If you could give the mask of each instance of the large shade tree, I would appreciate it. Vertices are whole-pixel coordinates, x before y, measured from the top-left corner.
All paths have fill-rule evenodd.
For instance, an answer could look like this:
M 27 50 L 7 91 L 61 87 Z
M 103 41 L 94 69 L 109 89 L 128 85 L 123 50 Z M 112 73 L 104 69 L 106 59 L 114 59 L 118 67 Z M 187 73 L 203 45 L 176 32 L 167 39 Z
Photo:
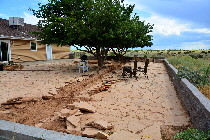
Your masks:
M 122 58 L 123 56 L 129 48 L 133 48 L 140 47 L 142 48 L 146 46 L 149 47 L 153 45 L 152 40 L 152 36 L 148 33 L 152 32 L 153 26 L 149 24 L 145 24 L 144 21 L 139 21 L 139 17 L 135 15 L 129 20 L 121 22 L 121 26 L 118 26 L 121 28 L 120 32 L 116 32 L 115 36 L 116 38 L 115 44 L 113 44 L 111 49 L 116 56 L 118 56 L 119 60 L 122 61 Z
M 70 45 L 74 45 L 79 49 L 84 46 L 86 49 L 85 51 L 94 55 L 98 60 L 98 65 L 102 67 L 107 54 L 110 49 L 115 48 L 131 48 L 137 45 L 146 46 L 151 40 L 151 36 L 147 34 L 149 30 L 153 27 L 150 24 L 144 25 L 144 22 L 141 22 L 137 16 L 131 16 L 133 11 L 134 5 L 124 5 L 122 0 L 47 0 L 50 2 L 44 6 L 39 3 L 39 10 L 30 9 L 37 18 L 42 18 L 38 24 L 40 31 L 35 33 L 39 38 L 43 40 L 42 42 L 47 44 Z M 143 41 L 147 43 L 139 43 Z M 144 39 L 145 36 L 148 39 Z

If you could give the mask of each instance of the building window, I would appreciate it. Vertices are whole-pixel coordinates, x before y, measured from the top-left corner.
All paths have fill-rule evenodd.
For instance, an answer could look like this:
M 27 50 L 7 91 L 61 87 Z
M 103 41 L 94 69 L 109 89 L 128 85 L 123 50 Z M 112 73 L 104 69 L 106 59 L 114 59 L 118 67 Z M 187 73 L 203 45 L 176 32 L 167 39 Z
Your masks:
M 31 52 L 32 51 L 37 51 L 37 42 L 32 42 L 31 40 L 30 45 Z

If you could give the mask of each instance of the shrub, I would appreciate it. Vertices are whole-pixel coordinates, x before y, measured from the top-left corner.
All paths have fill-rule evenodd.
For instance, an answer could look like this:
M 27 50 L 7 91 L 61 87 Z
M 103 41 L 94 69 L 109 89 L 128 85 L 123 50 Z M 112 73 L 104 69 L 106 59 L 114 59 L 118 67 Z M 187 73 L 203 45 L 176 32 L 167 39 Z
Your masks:
M 196 86 L 201 85 L 209 85 L 210 83 L 210 66 L 209 61 L 201 59 L 195 59 L 190 56 L 185 56 L 181 57 L 171 57 L 166 59 L 179 70 L 177 74 L 177 78 L 185 78 L 189 80 L 189 82 L 190 82 Z
M 203 58 L 203 55 L 200 54 L 196 57 L 200 58 Z
M 185 140 L 209 140 L 210 138 L 210 130 L 206 132 L 203 131 L 198 129 L 189 129 L 188 127 L 188 129 L 182 132 L 176 133 L 176 136 L 175 134 L 174 139 Z
M 209 78 L 210 72 L 210 64 L 206 71 L 202 72 L 201 70 L 194 70 L 192 71 L 188 69 L 190 68 L 183 66 L 179 67 L 178 70 L 179 70 L 177 74 L 177 77 L 181 79 L 181 78 L 185 78 L 189 80 L 189 82 L 190 82 L 196 86 L 201 85 L 206 85 L 210 83 L 210 76 Z
M 203 67 L 206 67 L 207 68 L 209 64 L 209 61 L 201 59 L 197 59 L 193 58 L 190 56 L 183 56 L 181 57 L 171 57 L 167 58 L 168 61 L 177 68 L 181 66 L 185 66 L 189 68 L 190 69 L 199 69 Z
M 194 55 L 188 55 L 191 57 L 195 59 L 198 59 L 198 57 Z

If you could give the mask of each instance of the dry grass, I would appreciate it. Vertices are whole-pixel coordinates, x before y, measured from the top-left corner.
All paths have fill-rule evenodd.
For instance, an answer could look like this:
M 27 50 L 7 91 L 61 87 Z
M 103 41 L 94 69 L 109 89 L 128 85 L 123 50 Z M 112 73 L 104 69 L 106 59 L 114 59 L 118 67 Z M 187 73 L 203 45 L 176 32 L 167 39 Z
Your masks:
M 207 86 L 200 86 L 196 87 L 200 90 L 198 91 L 202 91 L 200 92 L 203 93 L 209 100 L 210 98 L 210 85 L 205 85 Z

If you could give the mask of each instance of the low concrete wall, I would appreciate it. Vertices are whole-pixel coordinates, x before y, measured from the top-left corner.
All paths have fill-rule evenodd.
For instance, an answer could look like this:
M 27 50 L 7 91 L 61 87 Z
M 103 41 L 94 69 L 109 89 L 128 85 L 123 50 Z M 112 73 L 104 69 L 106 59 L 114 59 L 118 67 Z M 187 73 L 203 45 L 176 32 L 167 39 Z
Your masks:
M 3 120 L 0 120 L 0 140 L 91 140 L 91 139 L 84 137 L 79 136 L 75 136 L 70 134 L 63 133 L 45 129 L 35 127 L 22 124 L 11 122 Z
M 164 65 L 165 63 L 166 68 L 171 79 L 177 92 L 179 98 L 183 106 L 188 113 L 190 117 L 194 128 L 203 130 L 204 131 L 210 130 L 210 100 L 203 95 L 199 90 L 186 79 L 185 78 L 181 79 L 179 79 L 175 78 L 176 74 L 179 71 L 171 65 L 167 60 L 164 60 Z

